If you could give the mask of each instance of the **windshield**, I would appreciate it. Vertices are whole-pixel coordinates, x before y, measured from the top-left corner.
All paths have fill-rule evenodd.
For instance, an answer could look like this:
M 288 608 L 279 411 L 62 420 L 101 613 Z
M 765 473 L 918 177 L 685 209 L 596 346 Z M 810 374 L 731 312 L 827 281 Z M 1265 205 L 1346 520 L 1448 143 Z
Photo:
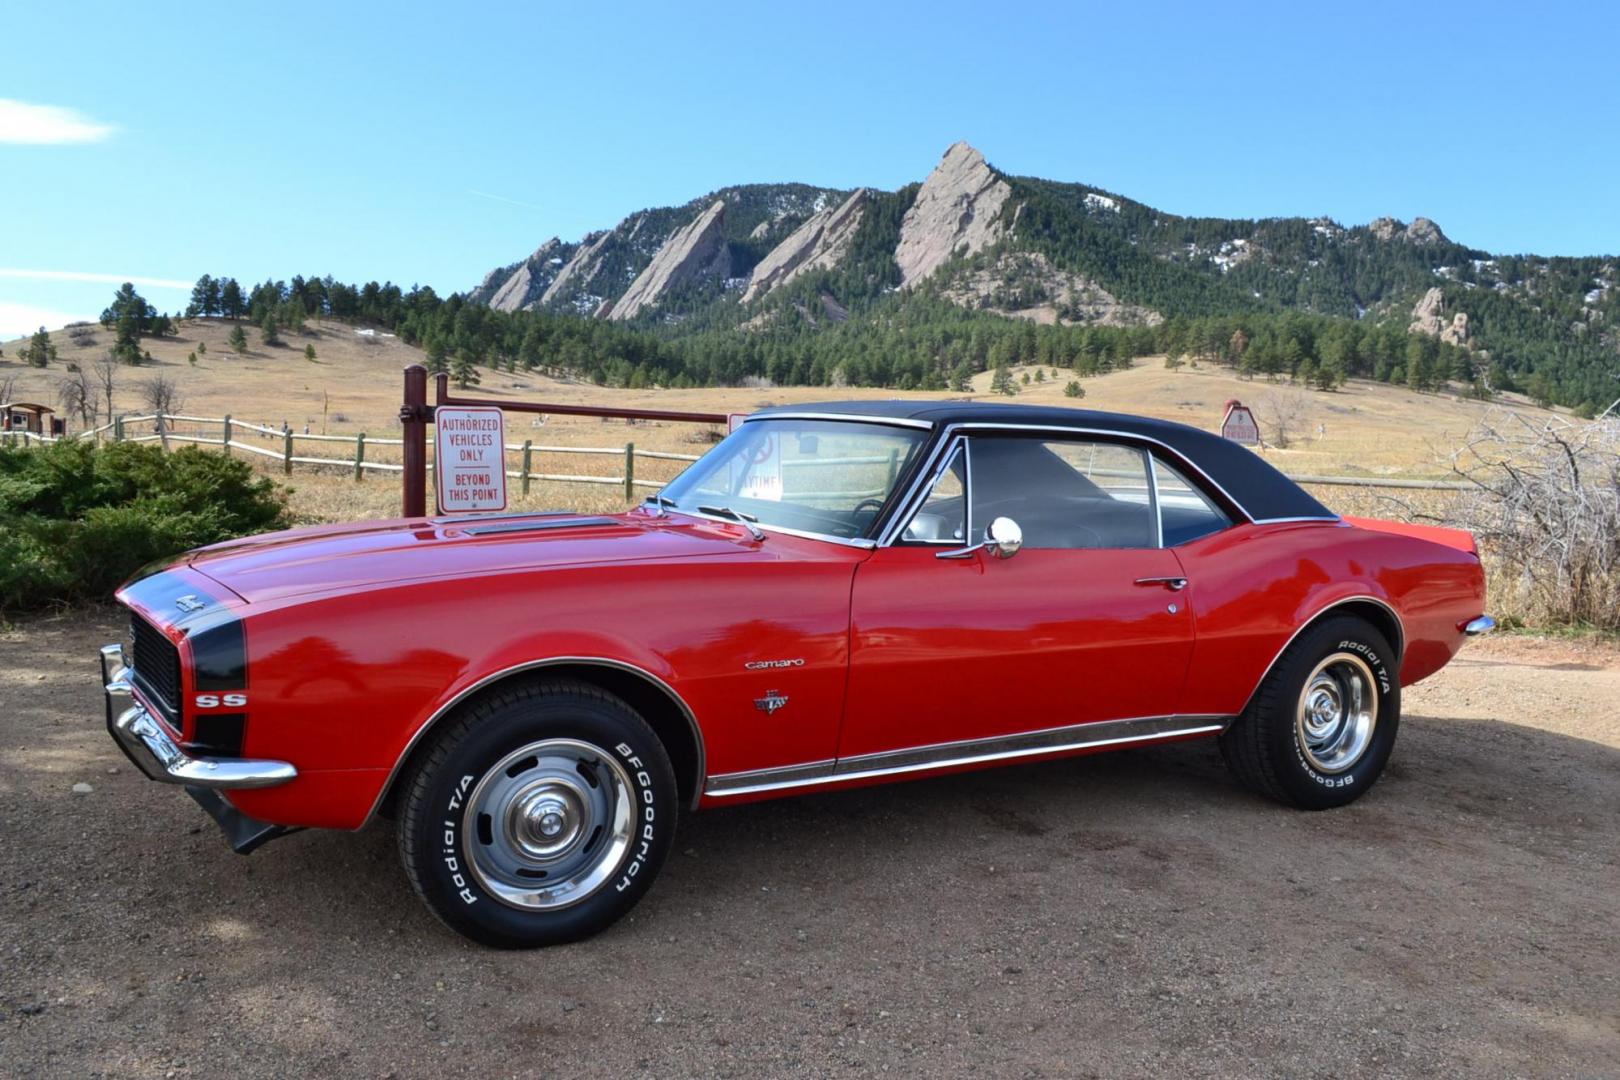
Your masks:
M 660 494 L 665 506 L 675 509 L 846 539 L 862 538 L 882 511 L 900 478 L 905 475 L 929 434 L 923 429 L 850 421 L 781 418 L 747 421 L 676 479 Z

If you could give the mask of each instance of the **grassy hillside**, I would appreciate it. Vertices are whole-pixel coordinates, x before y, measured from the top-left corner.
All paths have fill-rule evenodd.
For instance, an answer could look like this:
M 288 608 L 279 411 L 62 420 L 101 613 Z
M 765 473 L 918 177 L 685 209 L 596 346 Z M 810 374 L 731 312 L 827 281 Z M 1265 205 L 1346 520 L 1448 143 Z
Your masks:
M 1417 394 L 1396 386 L 1354 379 L 1336 392 L 1308 391 L 1283 381 L 1241 378 L 1229 368 L 1207 365 L 1167 370 L 1161 358 L 1147 358 L 1126 369 L 1081 380 L 1085 398 L 1072 399 L 1063 392 L 1074 373 L 1049 367 L 1012 369 L 1018 395 L 999 400 L 1133 412 L 1215 429 L 1228 398 L 1254 405 L 1263 424 L 1277 406 L 1294 411 L 1298 437 L 1287 449 L 1267 448 L 1264 456 L 1293 473 L 1443 476 L 1449 452 L 1490 406 L 1452 393 Z M 275 428 L 285 422 L 300 432 L 398 438 L 401 368 L 424 360 L 422 351 L 395 338 L 362 336 L 345 323 L 310 322 L 306 334 L 285 334 L 282 347 L 263 347 L 254 332 L 245 357 L 230 352 L 228 320 L 185 320 L 174 338 L 147 340 L 153 364 L 120 368 L 114 405 L 123 414 L 146 412 L 138 384 L 156 375 L 171 378 L 179 386 L 184 414 L 215 417 L 225 415 Z M 845 398 L 882 399 L 895 392 L 869 388 L 794 387 L 624 390 L 521 371 L 489 373 L 474 395 L 499 399 L 618 404 L 709 411 L 747 412 L 764 405 Z M 513 413 L 508 418 L 508 441 L 544 445 L 622 447 L 628 440 L 645 449 L 698 453 L 709 443 L 708 433 L 678 424 L 635 424 L 584 418 L 550 417 L 539 427 L 531 417 Z M 296 508 L 304 517 L 334 520 L 392 514 L 397 506 L 398 486 L 394 476 L 376 473 L 357 486 L 342 469 L 299 468 L 292 476 Z M 15 359 L 19 342 L 4 343 L 0 380 L 14 379 L 14 398 L 54 403 L 68 363 L 89 364 L 105 354 L 111 334 L 96 328 L 96 342 L 76 346 L 64 331 L 53 334 L 59 360 L 46 370 L 27 367 Z M 623 503 L 616 488 L 537 484 L 532 504 L 602 509 Z M 539 456 L 535 471 L 613 475 L 622 467 L 615 458 Z M 1331 505 L 1365 509 L 1364 500 L 1346 488 L 1321 492 Z M 298 453 L 339 456 L 353 451 L 338 444 L 299 444 Z M 640 475 L 653 480 L 674 475 L 678 463 L 642 463 Z M 989 400 L 991 372 L 975 375 L 971 394 Z M 398 461 L 394 448 L 373 445 L 368 460 Z M 946 400 L 967 395 L 918 391 L 904 396 Z M 1510 399 L 1507 407 L 1538 412 L 1524 400 Z M 207 347 L 194 366 L 186 360 L 201 344 Z M 315 345 L 316 361 L 303 358 L 306 344 Z M 280 440 L 264 437 L 266 448 L 278 449 Z

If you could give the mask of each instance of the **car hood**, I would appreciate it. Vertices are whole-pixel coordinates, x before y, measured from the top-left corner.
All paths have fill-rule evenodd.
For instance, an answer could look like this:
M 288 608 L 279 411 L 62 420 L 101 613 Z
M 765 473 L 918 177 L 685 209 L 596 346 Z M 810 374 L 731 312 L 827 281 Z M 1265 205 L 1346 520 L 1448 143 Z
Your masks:
M 619 515 L 535 514 L 380 521 L 299 529 L 245 538 L 197 550 L 187 558 L 190 566 L 252 604 L 303 595 L 441 578 L 569 566 L 699 557 L 739 552 L 742 529 L 683 516 L 659 517 L 632 513 Z

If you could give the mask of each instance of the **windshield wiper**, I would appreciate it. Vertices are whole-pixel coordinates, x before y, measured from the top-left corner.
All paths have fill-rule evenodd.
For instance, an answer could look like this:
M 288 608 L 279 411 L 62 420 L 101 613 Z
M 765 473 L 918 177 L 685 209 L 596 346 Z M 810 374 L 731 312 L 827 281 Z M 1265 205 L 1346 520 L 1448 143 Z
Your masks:
M 643 502 L 653 504 L 656 514 L 661 517 L 667 515 L 667 508 L 677 508 L 677 503 L 673 499 L 660 495 L 653 495 L 647 497 Z
M 755 524 L 759 520 L 755 516 L 744 513 L 727 506 L 700 505 L 696 508 L 699 512 L 733 520 L 744 526 L 755 541 L 764 541 L 766 533 Z

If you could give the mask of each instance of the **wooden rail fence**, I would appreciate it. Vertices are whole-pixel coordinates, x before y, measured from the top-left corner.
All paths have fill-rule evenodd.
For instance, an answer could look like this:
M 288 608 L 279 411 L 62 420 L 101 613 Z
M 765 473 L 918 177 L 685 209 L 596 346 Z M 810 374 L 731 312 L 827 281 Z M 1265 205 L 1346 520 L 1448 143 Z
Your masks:
M 84 432 L 58 437 L 16 431 L 0 433 L 0 442 L 29 445 L 85 439 L 192 444 L 215 446 L 281 462 L 284 473 L 290 474 L 296 464 L 350 470 L 357 481 L 368 471 L 402 473 L 404 464 L 367 459 L 368 447 L 403 447 L 404 439 L 353 435 L 313 434 L 255 424 L 230 417 L 204 417 L 182 414 L 121 415 L 112 422 Z M 520 444 L 504 444 L 520 467 L 507 470 L 507 476 L 520 482 L 522 493 L 528 494 L 533 481 L 621 486 L 627 500 L 633 500 L 637 489 L 658 490 L 668 482 L 636 478 L 637 460 L 693 463 L 701 455 L 641 449 L 632 441 L 619 446 L 589 447 L 537 444 L 528 439 Z M 1419 478 L 1290 474 L 1294 482 L 1309 485 L 1461 492 L 1475 490 L 1475 484 Z M 538 471 L 535 463 L 539 455 L 578 455 L 616 458 L 622 461 L 621 474 L 608 476 Z M 342 457 L 299 452 L 299 442 L 330 445 L 346 445 L 352 449 Z M 175 423 L 219 429 L 218 437 L 173 429 Z M 268 441 L 281 441 L 276 450 L 237 437 L 244 433 L 256 433 Z
M 364 433 L 353 435 L 314 434 L 256 424 L 229 417 L 204 417 L 182 414 L 119 415 L 112 423 L 72 435 L 53 437 L 27 432 L 0 432 L 0 441 L 23 446 L 88 439 L 143 443 L 152 442 L 206 445 L 281 462 L 284 473 L 291 474 L 295 465 L 339 468 L 350 471 L 357 482 L 368 470 L 400 474 L 404 464 L 367 459 L 367 448 L 404 446 L 401 438 L 372 437 Z M 528 494 L 533 481 L 621 486 L 627 499 L 634 499 L 637 488 L 657 490 L 667 482 L 636 478 L 636 460 L 694 462 L 701 455 L 641 449 L 630 441 L 621 446 L 589 447 L 538 444 L 527 439 L 522 444 L 504 444 L 520 467 L 506 470 L 507 477 L 520 481 L 522 493 Z M 609 457 L 622 461 L 622 476 L 539 471 L 535 466 L 539 455 L 576 455 Z M 342 457 L 300 451 L 299 442 L 322 445 L 345 444 L 351 449 Z M 238 437 L 252 432 L 281 445 L 276 449 Z M 176 423 L 218 429 L 218 435 L 175 429 Z

